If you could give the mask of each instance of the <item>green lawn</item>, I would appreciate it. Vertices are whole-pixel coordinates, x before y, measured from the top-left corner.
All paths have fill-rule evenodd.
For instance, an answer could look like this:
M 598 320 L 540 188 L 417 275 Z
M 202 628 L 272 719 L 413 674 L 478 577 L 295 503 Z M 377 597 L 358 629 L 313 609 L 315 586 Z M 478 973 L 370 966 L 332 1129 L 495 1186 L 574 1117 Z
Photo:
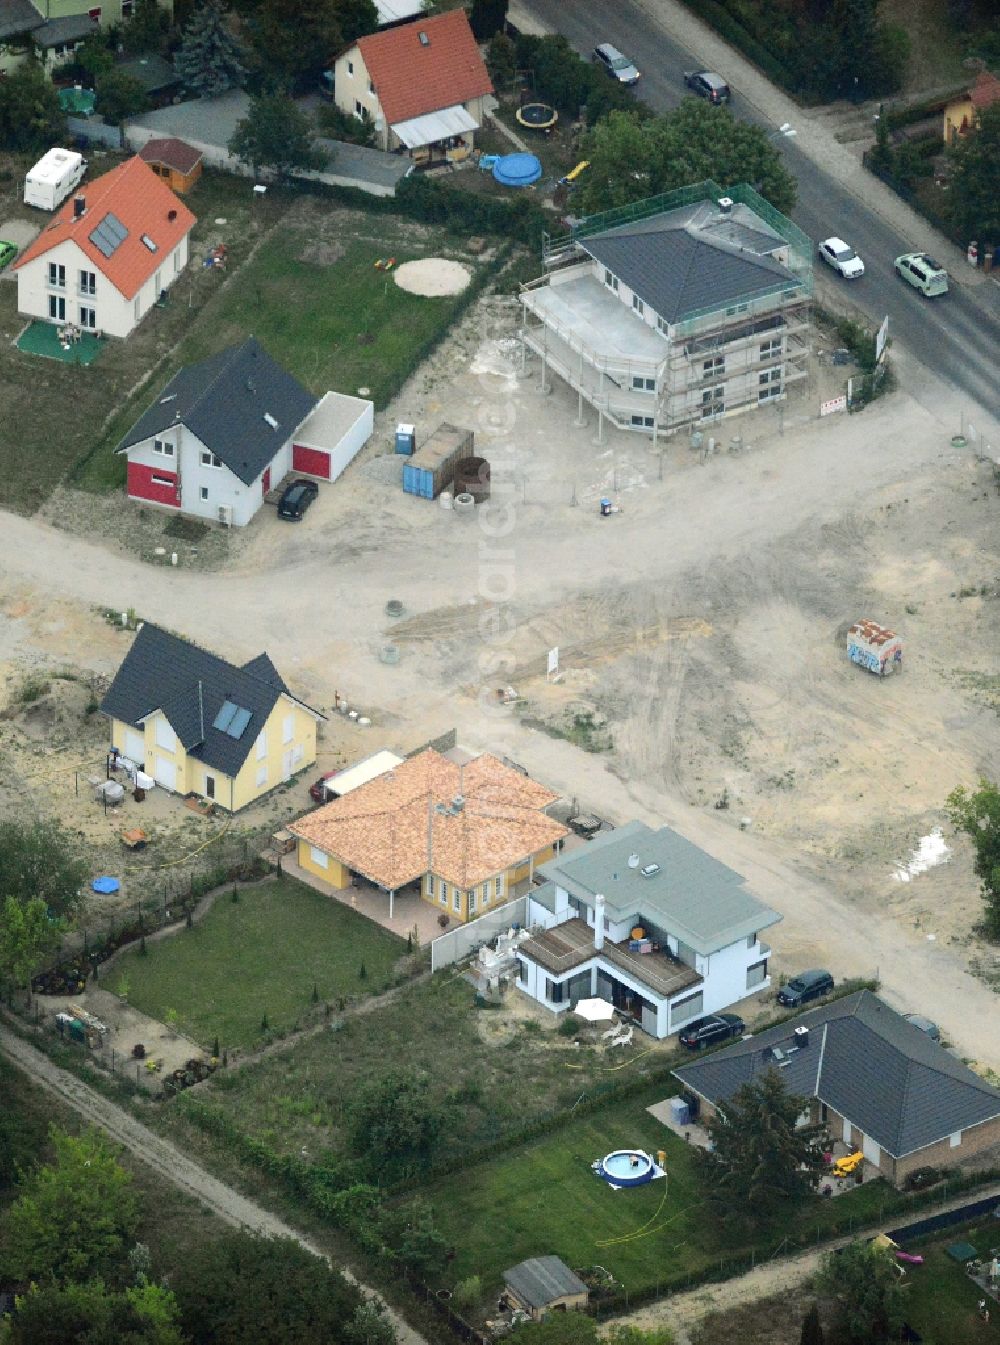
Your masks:
M 978 1316 L 977 1305 L 982 1294 L 961 1266 L 946 1254 L 945 1248 L 955 1242 L 966 1241 L 974 1245 L 982 1258 L 988 1258 L 991 1248 L 1000 1247 L 1000 1223 L 995 1220 L 968 1227 L 956 1227 L 930 1241 L 908 1245 L 907 1250 L 924 1255 L 924 1266 L 906 1266 L 907 1315 L 911 1325 L 921 1333 L 927 1345 L 988 1345 L 1000 1341 L 1000 1306 L 991 1301 L 991 1320 L 988 1325 Z
M 321 1000 L 337 1005 L 339 997 L 373 993 L 385 988 L 406 945 L 399 938 L 342 905 L 288 879 L 240 889 L 238 902 L 219 897 L 203 921 L 164 940 L 147 942 L 147 956 L 134 953 L 120 961 L 108 977 L 112 990 L 127 976 L 129 1003 L 161 1021 L 169 1008 L 178 1011 L 181 1029 L 207 1047 L 217 1035 L 223 1048 L 251 1045 L 261 1040 L 261 1018 L 266 1014 L 271 1029 L 288 1030 L 311 1010 L 314 984 Z M 366 978 L 358 976 L 363 962 Z

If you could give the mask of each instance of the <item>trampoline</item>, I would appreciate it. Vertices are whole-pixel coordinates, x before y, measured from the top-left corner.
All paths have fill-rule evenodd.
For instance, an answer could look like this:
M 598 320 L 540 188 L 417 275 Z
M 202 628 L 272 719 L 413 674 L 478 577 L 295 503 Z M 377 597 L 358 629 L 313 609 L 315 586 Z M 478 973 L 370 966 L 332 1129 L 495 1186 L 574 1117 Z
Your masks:
M 542 166 L 537 156 L 529 153 L 516 153 L 500 157 L 492 170 L 494 179 L 502 185 L 513 187 L 526 187 L 538 181 L 542 175 Z
M 545 131 L 551 129 L 558 120 L 558 113 L 552 106 L 539 102 L 529 102 L 517 109 L 515 115 L 517 122 L 526 129 Z

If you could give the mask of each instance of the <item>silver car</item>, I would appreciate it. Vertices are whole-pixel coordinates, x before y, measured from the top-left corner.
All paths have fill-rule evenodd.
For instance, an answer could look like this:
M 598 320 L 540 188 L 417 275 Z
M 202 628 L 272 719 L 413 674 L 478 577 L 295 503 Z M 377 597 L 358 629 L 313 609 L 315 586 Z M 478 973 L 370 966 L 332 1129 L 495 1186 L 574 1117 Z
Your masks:
M 605 43 L 594 48 L 593 59 L 597 62 L 618 82 L 627 86 L 634 86 L 640 78 L 640 73 L 633 63 L 612 45 Z

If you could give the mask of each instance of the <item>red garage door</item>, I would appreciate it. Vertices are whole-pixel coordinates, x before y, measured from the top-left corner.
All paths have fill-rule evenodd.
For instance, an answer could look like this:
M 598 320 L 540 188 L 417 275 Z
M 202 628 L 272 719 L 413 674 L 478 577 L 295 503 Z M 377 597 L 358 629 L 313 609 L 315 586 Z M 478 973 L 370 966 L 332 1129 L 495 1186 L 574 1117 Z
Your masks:
M 295 444 L 293 444 L 293 470 L 329 480 L 330 476 L 330 453 L 326 451 Z

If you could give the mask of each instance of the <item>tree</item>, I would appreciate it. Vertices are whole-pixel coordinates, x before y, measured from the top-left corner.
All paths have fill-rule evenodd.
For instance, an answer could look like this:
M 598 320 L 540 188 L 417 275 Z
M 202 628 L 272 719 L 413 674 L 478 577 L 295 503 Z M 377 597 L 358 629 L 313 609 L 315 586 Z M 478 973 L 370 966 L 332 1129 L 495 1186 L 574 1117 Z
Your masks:
M 838 1335 L 849 1345 L 883 1345 L 891 1339 L 898 1339 L 904 1316 L 904 1295 L 899 1268 L 891 1248 L 868 1242 L 855 1241 L 840 1251 L 827 1256 L 816 1282 L 817 1291 L 835 1300 Z
M 432 1207 L 423 1200 L 418 1198 L 404 1204 L 381 1210 L 379 1226 L 386 1245 L 407 1271 L 427 1284 L 442 1274 L 448 1259 L 448 1246 L 445 1239 L 435 1225 Z
M 474 37 L 478 43 L 484 42 L 503 30 L 506 23 L 508 0 L 473 0 L 469 18 Z
M 16 1280 L 41 1279 L 50 1275 L 58 1282 L 113 1276 L 124 1260 L 126 1244 L 133 1240 L 138 1221 L 137 1203 L 131 1188 L 131 1176 L 120 1166 L 110 1148 L 94 1130 L 75 1138 L 53 1126 L 49 1133 L 54 1152 L 53 1162 L 39 1167 L 24 1180 L 20 1194 L 7 1215 L 6 1267 Z
M 81 890 L 88 877 L 89 865 L 78 853 L 77 845 L 58 823 L 49 821 L 15 822 L 0 822 L 0 897 L 13 896 L 21 900 L 37 898 L 43 901 L 52 917 L 61 918 L 74 914 L 82 901 Z M 5 80 L 0 82 L 0 96 L 13 85 L 24 67 L 19 67 Z
M 487 69 L 498 93 L 513 88 L 516 74 L 515 44 L 507 34 L 501 31 L 496 33 L 490 41 L 486 58 Z
M 957 830 L 965 832 L 971 840 L 975 851 L 974 870 L 981 881 L 981 891 L 986 907 L 984 923 L 987 934 L 993 938 L 1000 938 L 1000 788 L 983 778 L 978 790 L 970 793 L 963 787 L 956 788 L 947 798 L 947 809 L 951 823 Z
M 5 79 L 0 80 L 0 148 L 16 151 L 33 152 L 64 141 L 66 122 L 55 88 L 39 66 L 31 59 L 17 66 Z M 3 849 L 0 841 L 0 895 L 3 895 Z
M 247 117 L 239 122 L 228 146 L 229 152 L 251 167 L 256 174 L 262 169 L 270 170 L 279 181 L 288 179 L 295 169 L 322 169 L 327 157 L 314 145 L 312 127 L 308 117 L 285 94 L 266 94 L 251 100 Z
M 181 1327 L 194 1345 L 300 1345 L 304 1341 L 322 1341 L 334 1345 L 356 1345 L 349 1332 L 362 1301 L 359 1290 L 325 1262 L 290 1239 L 272 1239 L 259 1234 L 235 1230 L 223 1234 L 190 1258 L 171 1279 L 179 1307 Z
M 950 192 L 953 217 L 965 241 L 1000 242 L 1000 102 L 981 111 L 976 125 L 951 148 L 949 155 L 953 169 Z M 1000 934 L 1000 906 L 996 914 L 995 933 Z
M 109 125 L 120 125 L 128 118 L 149 109 L 150 100 L 141 82 L 134 76 L 116 68 L 98 77 L 96 84 L 96 108 Z
M 369 1298 L 359 1305 L 350 1322 L 345 1326 L 343 1338 L 345 1345 L 396 1345 L 397 1341 L 396 1331 L 388 1317 L 384 1305 Z
M 726 108 L 716 108 L 692 97 L 664 115 L 644 121 L 632 112 L 613 111 L 599 121 L 584 139 L 583 156 L 591 162 L 578 198 L 582 213 L 598 212 L 709 179 L 725 186 L 746 181 L 782 213 L 788 214 L 795 204 L 795 183 L 763 129 L 735 119 Z
M 228 14 L 220 0 L 207 0 L 206 4 L 198 10 L 184 31 L 179 49 L 175 58 L 175 69 L 186 89 L 200 97 L 215 97 L 231 88 L 241 86 L 246 76 L 245 51 L 231 29 Z
M 160 8 L 156 0 L 137 0 L 132 17 L 123 24 L 121 31 L 121 43 L 129 54 L 139 54 L 160 51 L 163 45 L 170 26 L 170 17 L 166 10 Z
M 186 1345 L 177 1324 L 177 1306 L 173 1293 L 159 1286 L 147 1284 L 118 1293 L 108 1290 L 100 1279 L 78 1284 L 33 1284 L 28 1293 L 16 1299 L 17 1313 L 3 1338 L 6 1345 L 66 1345 L 70 1342 L 84 1342 L 88 1345 Z
M 384 1173 L 387 1165 L 400 1172 L 410 1170 L 431 1160 L 442 1138 L 445 1120 L 444 1110 L 429 1095 L 428 1080 L 414 1075 L 393 1072 L 360 1088 L 349 1110 L 348 1121 L 354 1152 L 367 1157 Z
M 800 1337 L 800 1345 L 824 1345 L 824 1334 L 819 1314 L 818 1304 L 813 1303 L 803 1321 Z
M 808 1100 L 788 1093 L 777 1069 L 769 1069 L 760 1079 L 743 1084 L 733 1097 L 720 1106 L 718 1115 L 707 1122 L 714 1146 L 701 1157 L 715 1196 L 752 1217 L 771 1211 L 782 1202 L 798 1199 L 812 1187 L 823 1167 L 823 1160 L 814 1143 L 819 1127 L 797 1127 L 797 1121 L 808 1107 Z
M 314 86 L 324 70 L 330 67 L 336 54 L 361 36 L 376 31 L 379 19 L 373 0 L 314 0 L 303 6 L 300 0 L 252 0 L 246 23 L 249 38 L 265 81 L 289 90 Z
M 40 971 L 48 957 L 59 943 L 59 924 L 51 918 L 44 901 L 35 898 L 23 903 L 9 895 L 0 907 L 0 987 L 9 995 L 16 988 L 29 989 L 32 977 Z
M 95 81 L 99 76 L 107 73 L 113 69 L 115 62 L 105 31 L 97 29 L 87 35 L 76 54 L 76 61 Z

